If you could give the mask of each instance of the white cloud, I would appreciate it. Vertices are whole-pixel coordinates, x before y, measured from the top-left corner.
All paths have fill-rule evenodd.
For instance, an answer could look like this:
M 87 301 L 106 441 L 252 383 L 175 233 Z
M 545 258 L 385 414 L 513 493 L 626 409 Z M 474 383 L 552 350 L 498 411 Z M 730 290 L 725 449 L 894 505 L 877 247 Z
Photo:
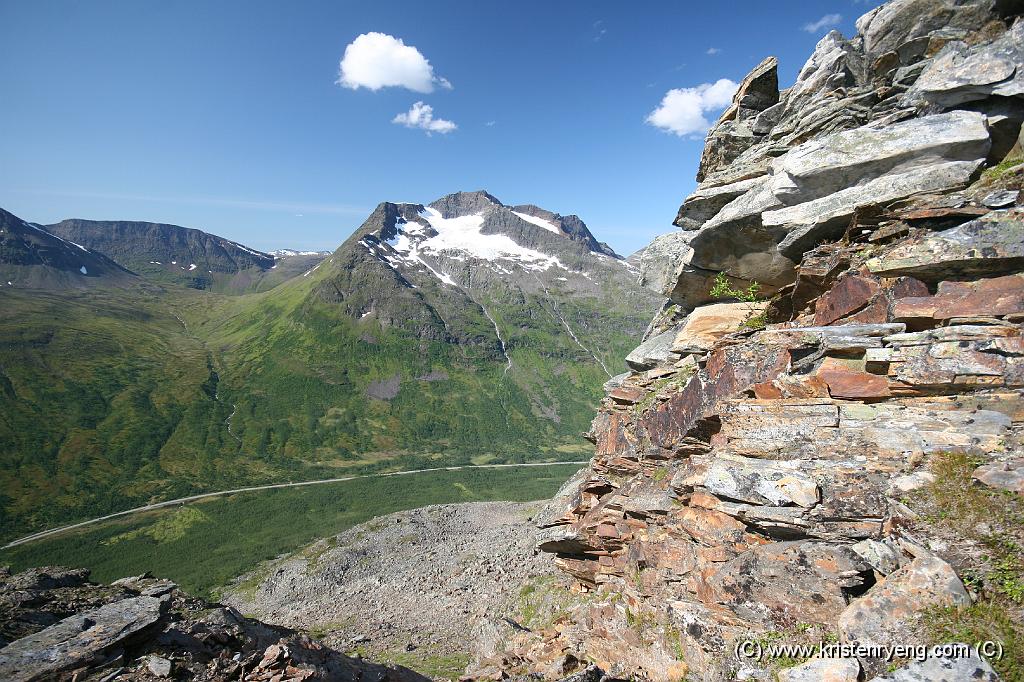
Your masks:
M 496 123 L 496 121 L 494 120 L 489 120 L 491 121 L 487 121 L 485 124 L 486 127 L 493 127 Z
M 431 93 L 436 85 L 446 89 L 452 89 L 451 83 L 446 79 L 434 75 L 433 68 L 425 57 L 413 46 L 404 44 L 401 39 L 379 32 L 363 33 L 346 47 L 344 55 L 340 62 L 338 83 L 344 87 L 354 89 L 365 87 L 373 91 L 386 87 L 403 87 L 416 92 Z
M 647 123 L 679 136 L 684 136 L 707 132 L 711 125 L 705 114 L 723 108 L 731 103 L 732 98 L 739 85 L 728 79 L 720 79 L 714 83 L 705 83 L 692 88 L 673 89 L 667 92 L 658 108 L 651 112 L 646 119 Z
M 401 113 L 395 116 L 391 123 L 404 125 L 405 127 L 422 129 L 428 134 L 435 133 L 446 134 L 456 129 L 457 125 L 451 121 L 433 117 L 433 110 L 431 106 L 419 101 L 414 103 L 408 112 Z
M 823 29 L 837 26 L 841 22 L 843 18 L 841 14 L 834 13 L 825 15 L 816 21 L 805 24 L 801 29 L 809 33 L 817 33 Z
M 706 54 L 712 56 L 720 54 L 722 50 L 718 48 L 714 47 L 711 47 L 707 49 Z

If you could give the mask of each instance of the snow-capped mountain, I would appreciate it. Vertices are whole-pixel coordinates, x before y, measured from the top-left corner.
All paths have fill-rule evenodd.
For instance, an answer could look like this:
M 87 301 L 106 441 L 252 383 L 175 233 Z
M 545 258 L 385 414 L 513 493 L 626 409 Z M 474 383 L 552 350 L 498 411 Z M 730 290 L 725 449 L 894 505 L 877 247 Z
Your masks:
M 509 349 L 528 342 L 528 328 L 545 320 L 570 344 L 611 373 L 600 338 L 607 332 L 635 326 L 635 311 L 656 309 L 660 301 L 656 294 L 636 285 L 636 269 L 595 238 L 578 216 L 565 216 L 530 205 L 507 206 L 485 191 L 453 193 L 428 204 L 383 202 L 354 234 L 320 266 L 304 275 L 315 280 L 314 295 L 338 306 L 352 319 L 372 319 L 383 326 L 410 331 L 422 338 L 442 339 L 461 344 L 493 344 L 496 352 L 510 362 Z
M 341 249 L 357 244 L 370 255 L 396 272 L 413 288 L 424 285 L 420 280 L 427 276 L 446 286 L 464 290 L 473 289 L 488 280 L 505 281 L 532 292 L 560 282 L 573 282 L 570 288 L 594 292 L 594 276 L 609 277 L 625 285 L 636 277 L 633 267 L 606 245 L 597 241 L 577 215 L 563 216 L 532 205 L 506 206 L 485 191 L 453 193 L 427 205 L 407 203 L 383 203 Z

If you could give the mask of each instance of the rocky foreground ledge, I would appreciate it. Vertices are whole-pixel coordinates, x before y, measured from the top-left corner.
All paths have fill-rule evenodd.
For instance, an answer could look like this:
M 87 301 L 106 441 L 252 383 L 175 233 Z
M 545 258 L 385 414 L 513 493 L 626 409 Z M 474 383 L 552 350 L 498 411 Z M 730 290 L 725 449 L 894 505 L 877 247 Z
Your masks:
M 0 679 L 9 682 L 64 680 L 105 682 L 180 679 L 203 681 L 244 680 L 267 682 L 318 680 L 394 682 L 417 682 L 429 679 L 402 667 L 378 665 L 344 655 L 295 631 L 245 618 L 235 610 L 185 595 L 172 582 L 141 576 L 103 585 L 88 582 L 88 571 L 51 567 L 32 569 L 15 575 L 0 573 Z

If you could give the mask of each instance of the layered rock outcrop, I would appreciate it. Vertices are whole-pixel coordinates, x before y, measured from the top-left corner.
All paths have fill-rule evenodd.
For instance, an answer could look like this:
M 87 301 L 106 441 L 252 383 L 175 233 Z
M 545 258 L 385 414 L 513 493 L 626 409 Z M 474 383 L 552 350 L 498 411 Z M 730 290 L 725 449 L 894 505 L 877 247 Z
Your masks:
M 1020 136 L 1017 44 L 1022 25 L 1005 3 L 893 1 L 861 18 L 854 39 L 833 32 L 823 38 L 791 88 L 778 93 L 772 58 L 758 64 L 708 138 L 695 193 L 685 200 L 675 221 L 684 231 L 655 252 L 677 255 L 672 278 L 649 262 L 644 270 L 664 279 L 670 300 L 627 361 L 633 371 L 614 379 L 589 434 L 596 448 L 593 460 L 538 517 L 540 548 L 579 583 L 580 605 L 549 629 L 511 637 L 503 656 L 478 664 L 480 678 L 504 670 L 558 677 L 592 662 L 613 677 L 664 680 L 772 679 L 765 667 L 733 656 L 736 644 L 777 632 L 813 631 L 847 644 L 893 645 L 911 638 L 914 620 L 927 609 L 969 604 L 973 597 L 955 570 L 955 558 L 928 544 L 903 494 L 930 481 L 929 463 L 949 453 L 967 453 L 985 462 L 974 478 L 1010 490 L 1019 485 L 1019 442 L 1024 416 L 1024 265 L 1021 250 L 1024 213 L 1016 205 L 1024 164 L 1016 165 L 1005 136 Z M 830 661 L 820 659 L 786 672 L 787 679 L 870 679 L 885 673 L 884 663 L 870 655 Z M 930 671 L 953 678 L 996 679 L 988 663 L 976 657 L 921 663 L 881 679 L 925 679 Z M 717 301 L 709 284 L 722 277 L 735 288 L 757 281 L 772 303 Z

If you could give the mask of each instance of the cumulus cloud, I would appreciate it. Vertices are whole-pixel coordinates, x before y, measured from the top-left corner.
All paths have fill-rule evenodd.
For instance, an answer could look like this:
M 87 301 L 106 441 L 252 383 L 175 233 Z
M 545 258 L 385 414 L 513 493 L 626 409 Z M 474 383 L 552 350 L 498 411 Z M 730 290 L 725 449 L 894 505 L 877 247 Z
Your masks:
M 712 56 L 717 55 L 721 53 L 721 49 L 715 47 L 711 47 L 706 50 L 706 54 Z
M 826 14 L 816 21 L 807 23 L 801 29 L 809 33 L 816 33 L 826 28 L 831 28 L 836 26 L 841 22 L 843 18 L 841 14 L 834 13 L 832 14 Z
M 371 32 L 360 35 L 347 46 L 340 62 L 338 84 L 354 90 L 363 87 L 376 91 L 385 87 L 403 87 L 416 92 L 431 93 L 436 85 L 449 90 L 453 87 L 447 79 L 435 76 L 433 69 L 429 62 L 416 47 L 406 44 L 400 39 L 380 32 Z
M 732 98 L 738 87 L 737 83 L 727 79 L 720 79 L 714 83 L 705 83 L 692 88 L 673 89 L 668 91 L 657 108 L 648 115 L 646 123 L 679 136 L 684 136 L 707 132 L 711 125 L 705 114 L 723 108 L 731 103 Z
M 433 117 L 433 108 L 422 101 L 418 101 L 412 105 L 409 111 L 398 114 L 392 119 L 392 123 L 404 125 L 405 127 L 425 130 L 428 135 L 435 133 L 446 134 L 456 129 L 457 125 L 452 121 Z

